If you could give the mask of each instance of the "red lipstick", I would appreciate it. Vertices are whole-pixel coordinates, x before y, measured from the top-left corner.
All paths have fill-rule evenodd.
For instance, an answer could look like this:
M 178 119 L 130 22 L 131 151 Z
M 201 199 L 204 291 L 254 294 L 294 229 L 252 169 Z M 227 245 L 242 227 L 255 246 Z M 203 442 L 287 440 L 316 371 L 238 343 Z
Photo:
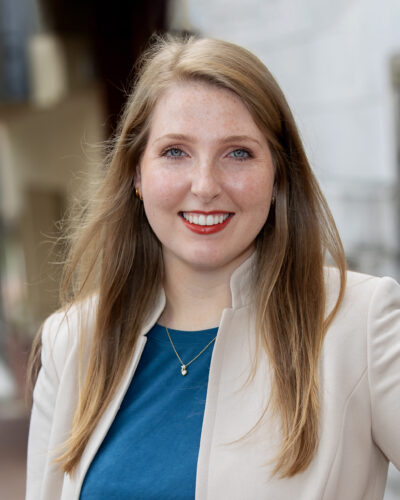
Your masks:
M 230 214 L 222 223 L 215 224 L 210 226 L 205 224 L 204 226 L 196 224 L 190 222 L 184 218 L 182 213 L 180 213 L 181 218 L 186 227 L 192 231 L 198 234 L 213 234 L 218 232 L 224 229 L 228 225 L 234 214 L 224 211 L 220 211 L 216 210 L 207 212 L 203 211 L 191 211 L 186 213 L 197 214 L 202 214 L 206 216 L 208 215 L 225 214 Z

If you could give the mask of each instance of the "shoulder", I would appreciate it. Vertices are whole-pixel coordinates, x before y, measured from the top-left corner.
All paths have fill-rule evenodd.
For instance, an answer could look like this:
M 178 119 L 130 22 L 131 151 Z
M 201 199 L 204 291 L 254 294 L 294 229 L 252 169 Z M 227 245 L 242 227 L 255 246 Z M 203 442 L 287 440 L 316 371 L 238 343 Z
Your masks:
M 362 309 L 368 309 L 372 306 L 382 303 L 389 303 L 399 296 L 400 290 L 400 286 L 393 278 L 387 277 L 379 277 L 347 270 L 346 275 L 346 282 L 344 298 L 341 309 L 345 309 L 352 306 L 357 310 Z M 329 311 L 333 307 L 338 296 L 340 285 L 340 277 L 338 269 L 333 267 L 325 267 L 325 281 L 327 305 Z
M 346 279 L 346 285 L 343 300 L 330 326 L 326 337 L 327 345 L 331 347 L 337 343 L 340 348 L 346 347 L 347 353 L 356 352 L 362 355 L 366 365 L 372 366 L 379 355 L 385 357 L 385 353 L 398 351 L 400 344 L 400 286 L 395 280 L 389 277 L 376 277 L 354 272 L 347 272 Z M 331 311 L 337 299 L 340 283 L 338 271 L 329 267 L 326 274 L 327 306 L 327 312 Z
M 82 301 L 55 312 L 46 319 L 43 324 L 41 337 L 42 353 L 42 365 L 52 365 L 54 371 L 59 377 L 69 357 L 77 352 L 81 340 L 85 341 L 89 341 L 92 333 L 96 315 L 97 303 L 97 297 L 93 296 Z
M 380 341 L 387 331 L 397 331 L 397 341 L 392 334 L 390 342 L 400 342 L 400 286 L 395 280 L 389 277 L 379 277 L 348 271 L 346 275 L 346 282 L 343 300 L 327 332 L 327 342 L 337 342 L 343 344 L 357 346 L 358 351 L 366 353 L 367 346 Z M 326 315 L 330 312 L 335 305 L 338 296 L 340 285 L 339 271 L 330 267 L 326 272 Z

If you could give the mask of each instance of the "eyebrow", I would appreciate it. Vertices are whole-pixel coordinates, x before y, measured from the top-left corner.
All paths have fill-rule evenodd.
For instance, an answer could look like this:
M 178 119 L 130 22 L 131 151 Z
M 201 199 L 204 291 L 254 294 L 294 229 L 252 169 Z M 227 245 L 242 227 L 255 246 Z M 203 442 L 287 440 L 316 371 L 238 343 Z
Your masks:
M 184 141 L 195 142 L 196 138 L 192 136 L 183 134 L 167 134 L 157 138 L 154 142 L 156 143 L 163 140 L 167 139 L 179 141 Z M 261 146 L 259 141 L 249 136 L 245 135 L 233 135 L 225 137 L 220 141 L 223 143 L 235 142 L 248 141 L 255 143 Z
M 166 139 L 170 139 L 180 141 L 194 141 L 195 139 L 194 137 L 183 134 L 166 134 L 156 139 L 154 142 L 158 142 Z

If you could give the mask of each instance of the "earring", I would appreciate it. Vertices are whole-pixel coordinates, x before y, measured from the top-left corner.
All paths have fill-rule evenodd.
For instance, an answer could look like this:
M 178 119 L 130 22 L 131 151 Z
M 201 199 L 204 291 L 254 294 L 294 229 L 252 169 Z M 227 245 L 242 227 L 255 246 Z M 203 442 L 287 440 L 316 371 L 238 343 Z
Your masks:
M 276 197 L 275 194 L 273 194 L 271 200 L 271 204 L 274 205 L 276 201 Z
M 142 195 L 137 187 L 135 190 L 136 195 L 141 201 L 143 200 Z

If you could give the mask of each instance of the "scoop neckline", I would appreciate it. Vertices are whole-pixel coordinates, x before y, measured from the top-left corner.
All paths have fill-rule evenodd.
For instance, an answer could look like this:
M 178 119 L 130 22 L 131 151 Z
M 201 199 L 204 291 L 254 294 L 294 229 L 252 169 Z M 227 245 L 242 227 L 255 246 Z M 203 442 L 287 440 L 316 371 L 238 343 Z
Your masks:
M 220 327 L 216 326 L 210 328 L 198 330 L 184 330 L 169 328 L 168 326 L 168 331 L 171 333 L 199 334 L 210 332 L 215 332 Z M 166 326 L 159 323 L 157 323 L 153 326 L 156 326 L 165 330 L 166 330 Z
M 195 344 L 200 346 L 210 341 L 217 336 L 219 326 L 207 329 L 191 331 L 171 329 L 167 328 L 175 345 L 193 345 Z M 158 323 L 156 323 L 147 334 L 149 339 L 159 342 L 170 344 L 170 343 L 165 326 Z

